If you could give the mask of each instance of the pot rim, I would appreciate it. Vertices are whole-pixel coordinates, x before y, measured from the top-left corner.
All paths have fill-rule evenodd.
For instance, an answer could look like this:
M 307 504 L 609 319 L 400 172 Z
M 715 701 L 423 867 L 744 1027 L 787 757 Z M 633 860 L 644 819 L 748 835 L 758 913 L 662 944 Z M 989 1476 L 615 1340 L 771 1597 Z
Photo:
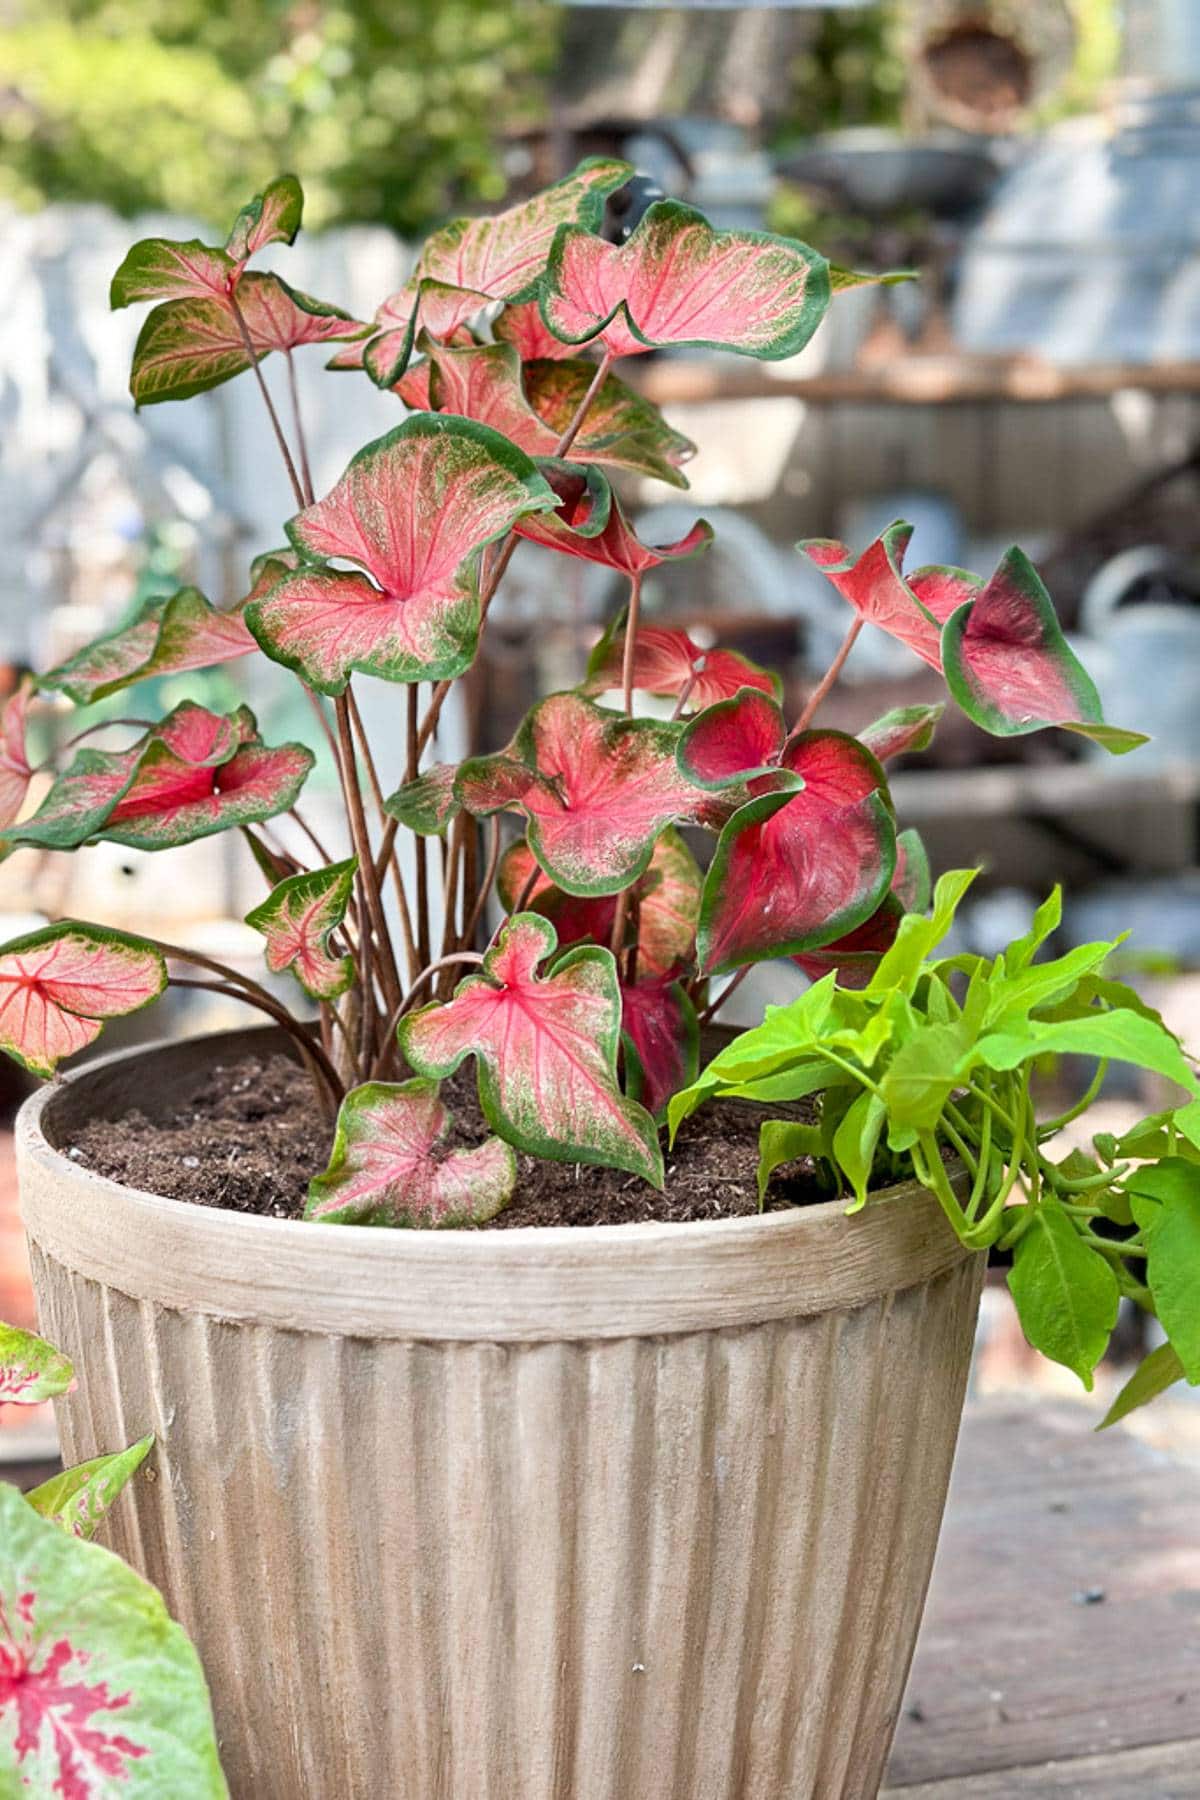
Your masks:
M 943 1275 L 971 1255 L 956 1239 L 935 1197 L 913 1181 L 882 1191 L 853 1216 L 837 1201 L 735 1219 L 584 1226 L 527 1226 L 496 1232 L 464 1227 L 424 1231 L 285 1220 L 199 1205 L 126 1186 L 78 1165 L 65 1152 L 58 1112 L 131 1102 L 129 1075 L 146 1059 L 159 1059 L 158 1081 L 184 1076 L 221 1046 L 226 1055 L 257 1047 L 279 1033 L 268 1026 L 158 1042 L 97 1057 L 23 1102 L 15 1132 L 23 1218 L 28 1237 L 42 1254 L 136 1299 L 212 1316 L 311 1332 L 413 1339 L 527 1342 L 651 1335 L 742 1325 L 863 1305 Z

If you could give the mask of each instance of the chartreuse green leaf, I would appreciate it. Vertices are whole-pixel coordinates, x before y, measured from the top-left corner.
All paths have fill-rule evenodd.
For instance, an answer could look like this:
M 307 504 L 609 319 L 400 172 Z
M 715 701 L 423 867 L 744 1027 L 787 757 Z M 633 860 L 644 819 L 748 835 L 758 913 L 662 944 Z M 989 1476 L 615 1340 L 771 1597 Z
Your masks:
M 851 1184 L 855 1198 L 850 1211 L 856 1211 L 865 1205 L 876 1152 L 883 1126 L 888 1116 L 888 1105 L 881 1095 L 864 1089 L 847 1109 L 834 1133 L 832 1147 L 837 1163 Z
M 195 1651 L 181 1628 L 169 1618 L 160 1595 L 106 1548 L 84 1542 L 37 1514 L 17 1489 L 3 1484 L 0 1493 L 0 1794 L 63 1797 L 67 1800 L 116 1795 L 125 1800 L 227 1800 L 204 1677 Z
M 1093 1385 L 1093 1371 L 1105 1349 L 1118 1312 L 1119 1290 L 1116 1276 L 1103 1255 L 1085 1243 L 1059 1202 L 1046 1198 L 1032 1210 L 1027 1227 L 1017 1240 L 1008 1281 L 1024 1334 L 1032 1346 L 1077 1374 L 1090 1392 Z
M 1184 1377 L 1184 1370 L 1175 1347 L 1169 1342 L 1157 1346 L 1146 1355 L 1116 1397 L 1097 1429 L 1102 1430 L 1118 1422 L 1136 1409 L 1148 1403 Z
M 1180 1161 L 1159 1166 L 1161 1205 L 1146 1229 L 1148 1248 L 1146 1279 L 1161 1323 L 1177 1353 L 1188 1382 L 1200 1384 L 1200 1173 L 1192 1163 Z M 1152 1190 L 1145 1178 L 1156 1171 L 1144 1170 L 1133 1191 L 1144 1194 Z
M 999 969 L 992 983 L 983 1020 L 984 1027 L 1003 1031 L 1011 1025 L 1019 1027 L 1022 1020 L 1035 1010 L 1051 1007 L 1074 994 L 1081 978 L 1099 968 L 1121 940 L 1083 944 L 1054 960 L 1029 964 L 1017 974 L 1006 975 Z
M 147 1456 L 154 1442 L 154 1434 L 149 1434 L 125 1450 L 91 1459 L 63 1471 L 26 1493 L 26 1499 L 36 1512 L 80 1538 L 90 1538 L 98 1525 Z
M 1006 1029 L 985 1034 L 976 1047 L 977 1058 L 991 1068 L 1007 1071 L 1036 1056 L 1047 1053 L 1090 1055 L 1123 1061 L 1165 1076 L 1195 1094 L 1197 1081 L 1176 1040 L 1165 1027 L 1132 1012 L 1120 1009 L 1059 1021 L 1026 1020 L 1020 1023 L 1006 1022 Z
M 806 1157 L 819 1161 L 827 1155 L 827 1148 L 820 1126 L 792 1120 L 767 1120 L 760 1126 L 757 1179 L 760 1210 L 772 1175 L 777 1168 Z
M 709 1096 L 724 1088 L 742 1084 L 783 1069 L 816 1051 L 820 1036 L 829 1019 L 835 995 L 835 975 L 832 971 L 786 1007 L 768 1007 L 762 1025 L 744 1032 L 712 1060 L 696 1081 L 671 1099 L 667 1114 L 672 1143 L 681 1123 Z
M 924 961 L 943 939 L 951 927 L 959 905 L 978 874 L 978 869 L 949 871 L 939 878 L 934 891 L 932 915 L 928 918 L 912 913 L 902 920 L 894 943 L 884 954 L 866 990 L 868 994 L 877 995 L 896 986 L 910 993 Z
M 73 1364 L 63 1353 L 34 1333 L 0 1322 L 0 1403 L 36 1404 L 70 1391 L 75 1385 Z
M 1009 975 L 1015 976 L 1028 967 L 1041 947 L 1060 925 L 1062 916 L 1062 888 L 1058 884 L 1036 910 L 1029 931 L 1020 938 L 1012 941 L 1004 952 L 1005 967 Z
M 897 1050 L 880 1081 L 880 1094 L 887 1111 L 889 1126 L 888 1143 L 893 1150 L 910 1149 L 922 1134 L 934 1130 L 953 1089 L 962 1082 L 960 1068 L 971 1046 L 972 1033 L 964 1020 L 945 1023 L 930 1023 L 919 1028 Z

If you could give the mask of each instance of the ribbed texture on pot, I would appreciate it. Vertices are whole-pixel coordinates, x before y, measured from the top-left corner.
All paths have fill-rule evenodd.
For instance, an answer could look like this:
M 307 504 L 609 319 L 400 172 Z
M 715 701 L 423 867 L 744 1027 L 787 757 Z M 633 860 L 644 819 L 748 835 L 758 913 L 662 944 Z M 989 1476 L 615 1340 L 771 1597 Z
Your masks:
M 60 1412 L 66 1454 L 76 1460 L 158 1432 L 157 1460 L 115 1510 L 108 1541 L 162 1587 L 172 1611 L 194 1635 L 209 1675 L 234 1800 L 867 1800 L 877 1790 L 913 1647 L 952 1460 L 983 1265 L 975 1257 L 926 1282 L 844 1311 L 719 1329 L 563 1343 L 373 1341 L 228 1322 L 131 1298 L 53 1261 L 31 1245 L 42 1329 L 80 1360 L 82 1388 Z

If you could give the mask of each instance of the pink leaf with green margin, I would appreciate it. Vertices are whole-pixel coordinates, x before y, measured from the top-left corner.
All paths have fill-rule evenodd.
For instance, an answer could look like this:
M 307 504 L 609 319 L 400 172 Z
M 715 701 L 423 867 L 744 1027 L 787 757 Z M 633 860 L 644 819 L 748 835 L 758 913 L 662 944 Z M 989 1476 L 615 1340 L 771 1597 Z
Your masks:
M 905 912 L 925 912 L 931 900 L 931 878 L 926 851 L 916 831 L 910 829 L 897 835 L 896 862 L 891 888 L 874 914 L 862 924 L 833 943 L 793 958 L 814 983 L 833 971 L 840 986 L 859 990 L 869 983 L 885 953 L 891 948 Z
M 38 679 L 40 687 L 64 692 L 79 705 L 88 705 L 147 678 L 214 666 L 253 652 L 258 649 L 241 616 L 241 607 L 221 613 L 195 588 L 187 587 L 167 600 L 149 600 L 132 621 L 89 645 Z
M 689 721 L 681 736 L 678 753 L 679 766 L 686 776 L 699 786 L 717 791 L 778 766 L 787 740 L 787 729 L 779 704 L 771 693 L 745 686 L 728 699 L 718 701 Z
M 630 577 L 640 576 L 665 561 L 683 559 L 707 548 L 713 538 L 712 527 L 700 519 L 683 538 L 670 545 L 650 546 L 643 544 L 624 516 L 616 495 L 612 493 L 602 528 L 595 530 L 597 470 L 554 459 L 542 459 L 537 465 L 560 500 L 557 510 L 522 520 L 516 527 L 518 534 L 546 548 L 608 567 Z
M 915 829 L 910 828 L 897 834 L 897 855 L 891 890 L 901 904 L 905 912 L 924 912 L 930 907 L 932 895 L 932 879 L 928 855 L 920 835 Z
M 519 356 L 509 344 L 459 346 L 441 346 L 423 334 L 418 346 L 427 359 L 418 367 L 427 374 L 427 406 L 433 411 L 453 413 L 492 427 L 531 456 L 550 456 L 556 450 L 558 435 L 538 417 L 524 396 Z M 401 395 L 410 406 L 417 401 L 418 389 L 409 373 L 399 387 L 410 386 Z
M 80 1540 L 37 1514 L 15 1487 L 0 1486 L 0 1731 L 0 1776 L 6 1794 L 54 1795 L 60 1800 L 109 1800 L 117 1793 L 131 1800 L 228 1800 L 228 1789 L 221 1773 L 209 1701 L 199 1661 L 183 1630 L 169 1618 L 160 1595 L 106 1548 Z
M 666 827 L 680 818 L 704 816 L 706 797 L 680 773 L 675 760 L 680 726 L 632 718 L 601 708 L 576 693 L 561 693 L 544 699 L 526 716 L 509 751 L 463 762 L 456 784 L 456 797 L 467 810 L 482 816 L 509 806 L 525 813 L 530 842 L 539 865 L 556 884 L 574 895 L 612 894 L 629 885 L 647 868 L 656 842 Z
M 699 1030 L 694 1006 L 682 985 L 668 976 L 622 984 L 622 1026 L 627 1092 L 659 1119 L 672 1096 L 697 1078 L 699 1063 Z
M 697 712 L 731 698 L 745 688 L 756 689 L 776 699 L 781 686 L 777 678 L 738 652 L 719 648 L 703 649 L 682 629 L 643 626 L 638 631 L 633 664 L 634 689 L 676 699 L 687 689 L 689 709 Z M 583 693 L 595 694 L 621 686 L 625 628 L 622 614 L 604 635 L 589 658 Z
M 408 368 L 419 330 L 425 332 L 430 339 L 444 342 L 456 338 L 463 328 L 489 304 L 487 295 L 429 280 L 413 280 L 387 299 L 378 310 L 375 321 L 376 334 L 361 346 L 361 363 L 352 363 L 343 354 L 334 358 L 329 367 L 343 368 L 362 366 L 377 386 L 395 389 Z
M 37 1404 L 74 1390 L 76 1383 L 72 1362 L 66 1355 L 36 1334 L 0 1321 L 0 1403 Z
M 385 810 L 403 825 L 421 835 L 440 835 L 460 809 L 454 795 L 454 784 L 458 771 L 458 764 L 436 763 L 426 769 L 412 781 L 403 785 L 385 801 Z
M 277 242 L 292 245 L 300 229 L 303 206 L 303 192 L 295 175 L 287 174 L 274 179 L 239 212 L 226 243 L 226 255 L 241 265 L 262 248 Z
M 884 775 L 878 763 L 856 739 L 834 731 L 810 731 L 788 741 L 780 768 L 802 783 L 798 791 L 760 791 L 724 827 L 705 881 L 697 939 L 701 971 L 711 975 L 771 956 L 794 955 L 833 942 L 870 917 L 889 888 L 895 865 L 895 832 Z M 776 780 L 769 774 L 751 788 Z
M 696 453 L 695 443 L 666 423 L 658 407 L 610 373 L 594 395 L 572 451 L 574 458 L 643 474 L 682 489 L 689 485 L 680 468 Z M 523 366 L 523 384 L 528 403 L 559 440 L 571 423 L 596 373 L 595 363 L 585 359 L 555 360 L 539 358 Z
M 895 521 L 856 559 L 843 543 L 830 539 L 805 539 L 795 547 L 825 574 L 863 620 L 896 637 L 936 670 L 941 671 L 940 625 L 958 602 L 933 590 L 919 597 L 902 574 L 902 561 L 914 529 L 904 521 Z
M 622 1095 L 615 1079 L 622 1005 L 615 961 L 607 948 L 577 946 L 550 963 L 559 942 L 552 923 L 533 913 L 521 913 L 508 920 L 486 953 L 482 972 L 461 982 L 449 1003 L 430 1005 L 404 1018 L 398 1031 L 402 1050 L 414 1070 L 431 1077 L 450 1076 L 470 1054 L 477 1058 L 480 1104 L 491 1129 L 519 1149 L 550 1160 L 573 1161 L 628 1169 L 662 1189 L 662 1157 L 653 1120 L 641 1106 Z
M 116 931 L 68 920 L 43 928 L 0 947 L 0 1048 L 36 1076 L 51 1076 L 59 1061 L 92 1043 L 100 1033 L 103 1021 L 140 1010 L 158 998 L 167 984 L 167 968 L 159 951 L 138 939 Z
M 668 345 L 687 345 L 726 350 L 774 361 L 797 353 L 811 338 L 828 305 L 831 291 L 827 261 L 805 244 L 759 231 L 715 232 L 701 213 L 672 200 L 651 205 L 625 244 L 614 245 L 573 225 L 562 225 L 552 244 L 541 296 L 542 315 L 549 329 L 566 343 L 584 343 L 600 338 L 607 352 L 619 356 Z
M 138 302 L 196 298 L 216 298 L 222 302 L 238 276 L 236 265 L 226 253 L 195 240 L 183 241 L 149 238 L 134 244 L 113 277 L 110 288 L 110 308 L 116 310 Z
M 516 1160 L 509 1144 L 494 1136 L 472 1148 L 448 1149 L 443 1145 L 451 1123 L 436 1082 L 418 1078 L 399 1084 L 369 1083 L 350 1090 L 340 1106 L 330 1163 L 324 1173 L 310 1181 L 305 1219 L 328 1223 L 414 1227 L 455 1227 L 479 1225 L 494 1217 L 510 1200 L 516 1178 Z
M 268 897 L 246 915 L 246 922 L 267 939 L 265 955 L 268 968 L 273 974 L 290 970 L 306 993 L 318 1000 L 332 1000 L 346 991 L 354 977 L 354 960 L 349 956 L 331 956 L 328 946 L 331 933 L 342 924 L 353 889 L 358 860 L 353 858 L 287 877 L 274 888 Z
M 32 773 L 26 749 L 26 731 L 28 708 L 32 693 L 32 684 L 26 680 L 8 700 L 0 713 L 0 830 L 10 825 L 20 812 L 28 790 Z
M 510 344 L 515 348 L 524 363 L 536 360 L 558 360 L 574 356 L 573 346 L 563 343 L 545 325 L 537 298 L 524 302 L 506 305 L 492 324 L 493 335 L 498 341 Z
M 398 681 L 451 678 L 461 672 L 474 656 L 480 621 L 479 552 L 528 512 L 554 506 L 554 495 L 531 461 L 499 434 L 463 418 L 418 414 L 359 452 L 329 495 L 291 520 L 287 530 L 301 557 L 344 558 L 366 574 L 304 564 L 246 607 L 246 623 L 265 651 L 323 693 L 340 694 L 354 669 Z
M 899 755 L 924 751 L 932 741 L 936 727 L 944 711 L 944 703 L 924 705 L 920 704 L 890 710 L 857 735 L 881 764 Z
M 89 1539 L 154 1445 L 154 1434 L 149 1434 L 125 1450 L 94 1458 L 64 1470 L 25 1494 L 26 1500 L 39 1515 L 81 1539 Z
M 291 809 L 313 765 L 313 753 L 297 742 L 269 748 L 256 737 L 240 746 L 227 761 L 212 765 L 185 763 L 163 742 L 151 743 L 132 782 L 109 813 L 98 833 L 103 839 L 147 850 L 169 849 L 224 830 L 265 820 Z

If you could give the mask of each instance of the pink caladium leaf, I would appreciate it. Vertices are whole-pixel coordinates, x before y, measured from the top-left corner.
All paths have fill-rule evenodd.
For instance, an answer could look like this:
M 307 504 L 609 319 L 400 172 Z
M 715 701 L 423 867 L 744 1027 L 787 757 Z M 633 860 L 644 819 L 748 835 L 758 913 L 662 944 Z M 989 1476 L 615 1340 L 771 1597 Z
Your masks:
M 621 356 L 671 344 L 715 348 L 773 361 L 795 354 L 810 340 L 828 305 L 831 291 L 828 262 L 805 244 L 759 231 L 714 231 L 702 214 L 675 201 L 660 201 L 650 206 L 625 244 L 614 245 L 574 225 L 561 226 L 551 248 L 541 295 L 542 315 L 549 329 L 566 343 L 581 344 L 599 338 L 608 354 Z
M 547 327 L 542 317 L 539 301 L 534 300 L 506 305 L 494 321 L 492 328 L 495 340 L 514 346 L 523 363 L 538 360 L 557 360 L 574 357 L 574 347 L 557 338 Z
M 666 975 L 622 984 L 622 1039 L 624 1052 L 626 1091 L 660 1120 L 671 1097 L 696 1079 L 699 1066 L 699 1030 L 695 1009 L 683 985 Z
M 700 519 L 678 542 L 655 547 L 643 544 L 625 517 L 615 493 L 611 495 L 602 526 L 596 530 L 597 508 L 594 489 L 600 472 L 594 468 L 583 469 L 570 462 L 546 458 L 537 465 L 558 497 L 558 509 L 522 520 L 516 527 L 518 534 L 549 549 L 611 568 L 631 578 L 639 577 L 665 561 L 683 559 L 707 548 L 713 539 L 712 527 Z
M 453 791 L 459 765 L 446 763 L 434 763 L 386 799 L 385 810 L 401 824 L 420 835 L 440 835 L 460 810 Z
M 779 679 L 737 652 L 721 648 L 703 649 L 683 629 L 643 626 L 638 631 L 634 654 L 633 688 L 670 699 L 687 695 L 686 711 L 698 712 L 736 696 L 742 689 L 755 689 L 777 700 L 780 692 Z M 582 691 L 591 695 L 621 686 L 624 651 L 624 614 L 615 619 L 590 655 Z
M 915 829 L 910 828 L 898 833 L 896 862 L 891 889 L 905 912 L 924 912 L 930 907 L 932 892 L 932 879 L 928 856 L 924 843 Z
M 697 939 L 701 971 L 713 975 L 773 955 L 795 955 L 834 941 L 871 916 L 889 888 L 895 865 L 895 830 L 883 770 L 858 740 L 835 731 L 809 731 L 789 740 L 781 755 L 780 774 L 796 785 L 780 786 L 780 777 L 771 773 L 750 784 L 754 797 L 735 813 L 723 830 L 705 881 Z
M 0 946 L 0 1048 L 36 1076 L 51 1076 L 59 1062 L 97 1039 L 106 1020 L 138 1011 L 158 998 L 167 983 L 167 969 L 161 953 L 151 945 L 122 933 L 67 919 Z
M 38 1404 L 73 1390 L 76 1384 L 72 1362 L 66 1355 L 33 1333 L 0 1321 L 0 1403 Z
M 39 687 L 63 692 L 79 705 L 88 705 L 150 677 L 176 674 L 229 662 L 258 649 L 241 616 L 241 606 L 225 613 L 216 609 L 196 588 L 186 587 L 168 599 L 148 600 L 131 621 L 96 641 L 38 679 Z
M 903 556 L 912 537 L 912 527 L 904 521 L 895 521 L 856 559 L 843 543 L 830 539 L 809 539 L 797 545 L 798 550 L 823 572 L 864 621 L 873 624 L 904 643 L 931 666 L 941 672 L 941 625 L 958 603 L 957 597 L 932 588 L 918 596 L 902 573 Z
M 246 922 L 266 938 L 266 963 L 272 974 L 290 970 L 306 993 L 314 999 L 328 1001 L 344 993 L 354 979 L 354 963 L 350 955 L 332 955 L 329 948 L 329 938 L 343 922 L 353 890 L 357 859 L 353 858 L 289 876 L 276 885 L 266 899 L 246 915 Z
M 592 399 L 571 454 L 579 459 L 642 474 L 681 489 L 688 485 L 681 467 L 695 455 L 696 447 L 693 441 L 667 424 L 658 408 L 614 375 L 607 375 Z M 523 384 L 528 403 L 559 440 L 573 419 L 597 372 L 594 363 L 585 359 L 553 360 L 540 358 L 523 365 Z
M 703 815 L 706 798 L 676 767 L 679 725 L 632 718 L 599 707 L 576 693 L 559 693 L 542 701 L 526 716 L 509 750 L 463 762 L 454 788 L 458 801 L 477 816 L 512 807 L 525 814 L 530 842 L 539 865 L 556 885 L 577 896 L 613 894 L 632 883 L 648 867 L 657 838 L 676 819 Z
M 181 1628 L 170 1619 L 160 1595 L 106 1548 L 80 1539 L 39 1515 L 14 1486 L 0 1485 L 0 1713 L 0 1785 L 5 1793 L 73 1800 L 108 1800 L 117 1794 L 138 1800 L 175 1796 L 189 1800 L 229 1800 L 220 1767 L 210 1706 L 199 1659 Z
M 24 681 L 0 711 L 0 829 L 9 826 L 18 816 L 28 791 L 32 773 L 26 749 L 26 731 L 28 708 L 32 692 L 32 684 Z
M 303 207 L 303 192 L 295 175 L 285 174 L 273 180 L 240 211 L 227 239 L 225 252 L 237 264 L 243 264 L 260 249 L 277 242 L 292 245 L 300 229 Z
M 376 385 L 386 388 L 397 388 L 409 366 L 419 332 L 423 332 L 429 340 L 444 343 L 456 340 L 465 326 L 490 304 L 485 294 L 434 281 L 413 279 L 382 303 L 375 317 L 375 335 L 351 351 L 338 353 L 328 366 L 332 368 L 363 367 Z
M 477 1058 L 480 1105 L 492 1130 L 519 1149 L 550 1160 L 583 1162 L 626 1169 L 662 1188 L 662 1156 L 653 1119 L 638 1103 L 620 1093 L 616 1073 L 622 1006 L 615 961 L 607 948 L 581 945 L 555 958 L 558 941 L 553 924 L 535 913 L 519 913 L 506 922 L 485 955 L 482 972 L 463 980 L 448 1003 L 429 1005 L 401 1021 L 400 1046 L 413 1069 L 434 1079 L 452 1074 L 469 1054 Z
M 627 911 L 627 937 L 632 937 L 635 914 L 639 974 L 661 977 L 693 962 L 702 879 L 698 864 L 679 833 L 669 827 L 659 839 L 645 873 L 632 885 L 633 906 Z M 506 911 L 531 910 L 551 920 L 563 947 L 589 939 L 603 945 L 611 942 L 617 903 L 615 895 L 590 897 L 567 894 L 542 873 L 527 843 L 521 841 L 509 847 L 500 861 L 496 888 Z
M 339 558 L 358 565 L 354 572 L 303 559 L 297 569 L 245 608 L 246 624 L 265 651 L 323 693 L 341 694 L 353 669 L 398 681 L 450 678 L 462 672 L 474 656 L 480 624 L 479 552 L 530 512 L 554 507 L 555 495 L 529 459 L 495 431 L 463 418 L 418 414 L 359 452 L 328 496 L 292 519 L 287 530 L 302 559 Z
M 506 344 L 455 346 L 440 345 L 424 334 L 419 341 L 425 360 L 410 371 L 397 388 L 407 405 L 420 404 L 420 386 L 426 389 L 425 405 L 431 410 L 459 415 L 492 427 L 531 456 L 551 456 L 559 439 L 530 406 L 524 394 L 520 361 L 515 349 Z
M 150 1433 L 125 1450 L 93 1458 L 68 1468 L 26 1493 L 25 1499 L 39 1515 L 79 1538 L 89 1539 L 153 1447 L 154 1435 Z
M 1009 550 L 986 585 L 960 571 L 920 571 L 913 579 L 914 590 L 923 595 L 939 579 L 947 588 L 974 586 L 974 593 L 950 614 L 942 631 L 941 648 L 946 681 L 954 698 L 968 717 L 995 736 L 1022 735 L 1054 724 L 1093 739 L 1115 754 L 1124 753 L 1147 741 L 1143 735 L 1106 726 L 1095 686 L 1065 641 L 1051 599 L 1028 557 L 1016 547 Z
M 516 1161 L 510 1144 L 494 1136 L 473 1147 L 453 1149 L 445 1145 L 451 1119 L 435 1081 L 419 1077 L 400 1084 L 371 1082 L 350 1090 L 340 1106 L 330 1164 L 309 1186 L 305 1218 L 328 1223 L 414 1227 L 456 1227 L 480 1225 L 494 1217 L 510 1200 L 516 1179 Z
M 771 692 L 746 685 L 729 698 L 715 702 L 688 722 L 679 741 L 678 758 L 682 771 L 699 786 L 716 792 L 778 768 L 788 735 L 781 708 Z
M 201 298 L 224 301 L 238 274 L 237 264 L 226 252 L 193 240 L 182 242 L 150 237 L 133 245 L 113 277 L 110 288 L 110 306 L 114 311 L 138 302 Z
M 922 751 L 929 746 L 944 710 L 944 704 L 918 704 L 890 710 L 857 735 L 881 764 L 901 755 Z

